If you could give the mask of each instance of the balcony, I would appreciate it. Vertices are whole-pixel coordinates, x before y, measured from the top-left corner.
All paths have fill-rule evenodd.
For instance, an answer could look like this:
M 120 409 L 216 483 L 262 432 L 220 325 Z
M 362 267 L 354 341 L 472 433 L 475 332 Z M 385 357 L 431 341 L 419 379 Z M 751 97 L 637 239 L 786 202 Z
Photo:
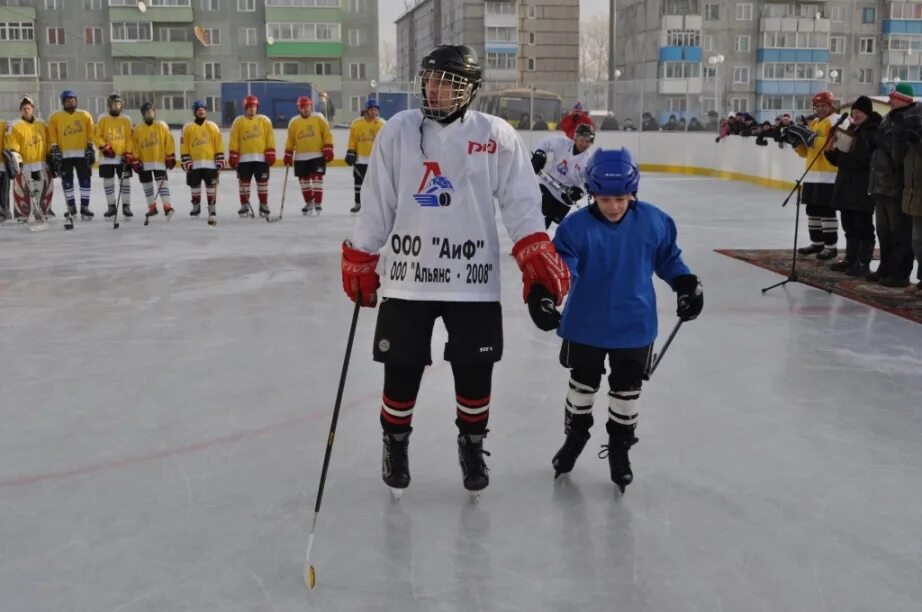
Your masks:
M 190 7 L 149 7 L 145 13 L 142 13 L 135 8 L 121 7 L 111 7 L 109 10 L 109 22 L 145 22 L 168 23 L 193 23 L 193 9 Z
M 922 34 L 922 20 L 901 20 L 885 19 L 882 23 L 882 34 Z
M 815 63 L 824 64 L 829 63 L 830 57 L 830 52 L 826 49 L 792 49 L 760 48 L 757 51 L 757 63 L 769 62 L 770 63 Z
M 113 88 L 117 91 L 192 91 L 195 87 L 195 80 L 193 75 L 113 75 Z
M 773 95 L 812 95 L 818 91 L 828 88 L 828 83 L 823 80 L 774 80 L 756 79 L 756 94 L 760 95 L 764 94 Z
M 160 59 L 192 59 L 194 55 L 192 42 L 112 42 L 112 56 L 116 58 L 121 57 L 151 57 Z
M 15 8 L 2 6 L 0 9 L 0 22 L 6 23 L 9 22 L 34 22 L 36 18 L 36 9 L 32 7 L 24 7 L 16 6 Z
M 343 44 L 340 42 L 276 42 L 271 45 L 267 45 L 266 49 L 268 57 L 273 58 L 317 58 L 342 57 L 343 53 Z
M 660 48 L 659 57 L 659 62 L 702 62 L 702 51 L 701 47 L 671 47 L 668 46 Z
M 265 10 L 265 19 L 266 23 L 342 23 L 343 9 L 325 8 L 285 7 L 269 7 L 267 6 Z
M 762 17 L 760 20 L 760 32 L 773 32 L 777 31 L 788 32 L 830 32 L 830 19 L 826 18 L 814 19 L 816 18 L 790 17 Z
M 38 51 L 36 41 L 4 41 L 0 43 L 0 57 L 29 57 L 34 58 L 38 57 Z
M 658 79 L 658 93 L 666 95 L 701 95 L 703 88 L 703 83 L 701 77 L 695 77 L 686 79 Z

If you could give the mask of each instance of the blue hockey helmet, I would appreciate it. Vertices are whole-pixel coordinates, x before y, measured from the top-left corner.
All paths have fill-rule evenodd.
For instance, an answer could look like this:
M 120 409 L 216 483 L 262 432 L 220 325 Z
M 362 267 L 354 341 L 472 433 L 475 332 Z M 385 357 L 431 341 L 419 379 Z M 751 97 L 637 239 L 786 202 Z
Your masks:
M 77 99 L 77 95 L 76 91 L 70 89 L 66 89 L 61 92 L 60 97 L 61 102 L 68 98 L 72 98 Z
M 619 149 L 598 149 L 590 156 L 585 169 L 587 193 L 594 195 L 619 196 L 630 194 L 636 195 L 639 185 L 639 172 L 638 167 L 630 151 L 625 148 Z
M 378 102 L 375 98 L 368 98 L 365 105 L 365 110 L 368 110 L 372 108 L 375 108 L 380 110 L 380 106 Z
M 195 113 L 199 108 L 206 109 L 207 111 L 207 107 L 204 101 L 200 100 L 195 100 L 192 105 L 193 113 Z

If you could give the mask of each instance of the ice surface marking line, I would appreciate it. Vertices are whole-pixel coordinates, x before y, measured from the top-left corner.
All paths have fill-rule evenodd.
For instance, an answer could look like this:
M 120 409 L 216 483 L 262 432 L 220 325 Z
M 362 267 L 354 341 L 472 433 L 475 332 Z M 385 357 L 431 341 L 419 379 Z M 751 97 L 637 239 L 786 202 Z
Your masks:
M 77 476 L 81 476 L 161 459 L 173 457 L 239 441 L 245 438 L 263 435 L 315 420 L 328 418 L 327 412 L 319 412 L 268 425 L 255 429 L 236 433 L 176 448 L 119 460 L 94 464 L 56 472 L 23 476 L 5 481 L 0 481 L 0 488 L 29 485 L 48 480 L 57 480 Z M 373 402 L 380 397 L 380 391 L 375 391 L 347 403 L 345 407 L 351 409 L 368 402 Z

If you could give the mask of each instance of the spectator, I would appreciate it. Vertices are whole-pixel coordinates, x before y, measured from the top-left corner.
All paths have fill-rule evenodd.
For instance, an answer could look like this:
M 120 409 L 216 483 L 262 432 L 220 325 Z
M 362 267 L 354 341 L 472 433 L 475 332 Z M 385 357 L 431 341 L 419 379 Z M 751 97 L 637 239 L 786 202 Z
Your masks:
M 608 111 L 605 117 L 601 123 L 600 130 L 619 130 L 619 124 L 612 111 Z
M 532 130 L 537 131 L 549 131 L 549 127 L 542 114 L 537 114 L 535 122 L 533 126 L 532 125 Z
M 758 129 L 752 116 L 748 114 L 743 114 L 742 121 L 739 125 L 738 133 L 740 136 L 747 137 L 755 135 Z
M 697 117 L 693 117 L 688 124 L 687 130 L 696 132 L 705 131 L 706 127 L 701 123 Z
M 660 126 L 656 119 L 648 112 L 643 112 L 642 118 L 641 131 L 660 131 Z
M 679 131 L 680 127 L 675 115 L 671 114 L 668 119 L 666 123 L 662 127 L 662 131 Z
M 636 131 L 636 127 L 634 126 L 632 121 L 631 118 L 626 118 L 624 121 L 622 128 L 623 131 Z
M 871 157 L 874 149 L 873 140 L 882 120 L 881 116 L 873 110 L 871 100 L 866 96 L 861 96 L 852 105 L 848 132 L 854 140 L 847 152 L 836 147 L 837 137 L 835 133 L 828 142 L 824 156 L 838 168 L 833 191 L 833 208 L 840 210 L 842 224 L 846 238 L 846 253 L 844 258 L 830 266 L 831 270 L 844 272 L 850 276 L 863 276 L 867 274 L 875 245 L 875 238 L 873 218 L 874 200 L 868 193 Z M 907 173 L 911 171 L 907 165 Z
M 879 268 L 867 276 L 868 280 L 877 281 L 888 287 L 907 287 L 913 263 L 912 243 L 912 218 L 904 214 L 901 203 L 904 183 L 904 161 L 907 152 L 906 127 L 913 131 L 922 121 L 922 109 L 913 99 L 912 85 L 902 82 L 889 95 L 890 110 L 882 122 L 874 138 L 874 151 L 871 158 L 869 192 L 874 198 L 877 235 L 881 257 Z
M 905 137 L 908 143 L 908 149 L 904 164 L 904 187 L 902 197 L 902 212 L 911 217 L 911 244 L 918 264 L 917 273 L 917 282 L 906 289 L 908 293 L 919 293 L 922 289 L 922 193 L 917 186 L 922 179 L 922 126 L 917 122 L 906 120 Z
M 594 123 L 588 113 L 580 102 L 577 102 L 568 114 L 561 119 L 560 128 L 569 139 L 573 140 L 576 127 L 581 124 L 586 124 L 595 129 Z
M 520 117 L 517 127 L 518 130 L 527 130 L 531 129 L 530 116 L 528 112 L 523 112 Z

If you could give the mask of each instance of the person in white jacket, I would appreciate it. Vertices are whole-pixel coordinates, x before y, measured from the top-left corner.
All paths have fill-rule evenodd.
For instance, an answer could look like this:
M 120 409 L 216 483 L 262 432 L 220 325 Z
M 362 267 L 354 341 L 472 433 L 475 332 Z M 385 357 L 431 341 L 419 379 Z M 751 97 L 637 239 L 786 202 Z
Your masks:
M 451 363 L 455 384 L 459 455 L 465 489 L 476 493 L 489 484 L 483 446 L 488 424 L 493 364 L 501 358 L 503 346 L 500 298 L 500 247 L 493 202 L 495 197 L 505 226 L 514 243 L 513 252 L 523 273 L 524 296 L 535 303 L 548 295 L 559 305 L 569 287 L 569 273 L 543 229 L 540 191 L 524 145 L 507 121 L 468 109 L 481 83 L 481 70 L 476 53 L 468 46 L 441 45 L 424 57 L 416 80 L 421 109 L 401 111 L 388 121 L 377 137 L 361 192 L 362 207 L 351 240 L 343 243 L 342 270 L 344 290 L 351 299 L 373 307 L 381 294 L 373 351 L 375 360 L 384 363 L 384 385 L 380 419 L 384 432 L 382 477 L 396 495 L 410 483 L 407 451 L 412 418 L 423 372 L 431 362 L 430 346 L 434 322 L 440 316 L 449 334 L 443 357 Z M 378 275 L 379 251 L 382 255 L 383 285 Z

